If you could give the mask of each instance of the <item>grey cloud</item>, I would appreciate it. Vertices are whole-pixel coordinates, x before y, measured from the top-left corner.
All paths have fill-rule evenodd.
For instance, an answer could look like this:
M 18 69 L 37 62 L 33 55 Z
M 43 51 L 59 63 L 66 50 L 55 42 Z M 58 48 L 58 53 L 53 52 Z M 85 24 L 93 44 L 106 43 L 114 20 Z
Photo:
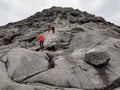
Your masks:
M 0 2 L 0 10 L 7 11 L 11 9 L 13 7 L 11 6 L 13 5 L 9 4 L 10 3 L 5 0 L 1 1 Z
M 103 4 L 103 5 L 100 10 L 99 10 L 95 13 L 100 13 L 106 15 L 110 15 L 115 13 L 113 12 L 116 12 L 120 10 L 120 4 L 119 6 L 120 1 L 119 0 L 116 2 L 113 0 L 106 0 Z
M 120 17 L 119 19 L 120 15 L 120 10 L 119 12 L 120 8 L 120 7 L 119 3 L 120 5 L 120 0 L 117 1 L 117 2 L 114 0 L 105 0 L 105 2 L 104 2 L 102 7 L 98 10 L 95 12 L 94 11 L 95 14 L 103 17 L 107 20 L 118 25 L 120 25 Z

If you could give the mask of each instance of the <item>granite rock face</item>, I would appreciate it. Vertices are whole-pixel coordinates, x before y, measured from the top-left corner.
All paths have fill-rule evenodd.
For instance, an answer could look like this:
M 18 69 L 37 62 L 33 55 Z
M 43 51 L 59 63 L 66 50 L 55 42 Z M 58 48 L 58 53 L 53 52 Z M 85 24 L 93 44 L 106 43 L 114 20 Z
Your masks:
M 97 17 L 86 12 L 79 11 L 78 9 L 74 10 L 73 8 L 51 7 L 53 8 L 43 10 L 42 12 L 37 12 L 36 14 L 25 19 L 14 23 L 10 23 L 4 26 L 0 26 L 0 90 L 114 90 L 117 86 L 119 90 L 120 76 L 120 35 L 120 27 L 106 21 L 101 17 Z M 39 42 L 37 39 L 38 35 L 42 33 L 45 36 L 44 48 L 40 50 Z M 52 24 L 55 28 L 55 33 L 48 32 L 47 24 Z

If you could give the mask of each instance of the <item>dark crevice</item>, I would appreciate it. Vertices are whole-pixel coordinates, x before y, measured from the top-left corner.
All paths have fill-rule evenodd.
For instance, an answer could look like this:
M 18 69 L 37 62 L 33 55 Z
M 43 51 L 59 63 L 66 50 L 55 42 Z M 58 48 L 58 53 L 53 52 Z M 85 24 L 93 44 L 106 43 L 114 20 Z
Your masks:
M 40 48 L 36 48 L 38 49 L 35 49 L 35 51 L 40 51 Z
M 109 78 L 109 76 L 106 72 L 106 70 L 108 70 L 112 72 L 116 75 L 118 76 L 120 76 L 108 67 L 110 66 L 103 66 L 95 68 L 98 72 L 100 77 L 102 80 L 104 84 L 105 85 L 107 85 L 103 88 L 95 89 L 93 90 L 112 90 L 120 86 L 120 78 L 116 79 L 114 82 L 110 83 Z
M 120 33 L 120 30 L 118 29 L 111 29 L 117 32 L 118 33 Z
M 21 33 L 17 33 L 9 37 L 4 37 L 3 40 L 5 41 L 5 45 L 7 45 L 13 42 L 11 41 L 15 39 L 14 38 L 21 35 Z
M 114 47 L 118 49 L 120 49 L 120 47 L 115 44 L 114 43 Z
M 22 41 L 28 41 L 30 44 L 35 38 L 36 40 L 36 37 L 32 37 L 24 40 Z
M 34 90 L 39 90 L 41 89 L 34 88 Z
M 56 47 L 53 45 L 50 47 L 45 48 L 49 51 L 56 51 Z
M 4 63 L 6 71 L 7 73 L 8 71 L 8 67 L 9 63 L 8 60 L 8 56 L 6 61 L 4 61 L 0 60 L 0 62 Z M 0 59 L 4 56 L 6 55 L 9 50 L 6 52 L 2 55 L 1 55 Z
M 76 28 L 72 28 L 71 33 L 75 33 L 84 32 L 85 30 L 83 28 L 79 27 L 74 27 Z
M 107 85 L 105 86 L 109 85 L 110 81 L 109 80 L 109 76 L 106 72 L 107 69 L 109 69 L 105 66 L 102 66 L 94 68 L 97 70 L 101 80 L 103 81 L 104 85 Z
M 33 77 L 41 73 L 49 70 L 50 69 L 47 69 L 43 71 L 39 71 L 35 73 L 30 75 L 23 79 L 15 82 L 19 83 L 23 84 L 21 83 L 25 83 L 26 79 L 27 81 L 28 79 Z M 14 79 L 14 81 L 15 81 L 15 80 Z
M 15 34 L 7 38 L 2 38 L 6 41 L 12 41 L 16 36 L 20 36 L 22 34 L 18 33 L 16 34 Z
M 7 73 L 8 71 L 9 63 L 8 58 L 7 56 L 7 61 L 5 62 L 5 66 Z
M 68 46 L 64 46 L 64 47 L 61 48 L 63 49 L 69 49 L 69 47 Z
M 106 87 L 97 89 L 93 89 L 96 90 L 114 90 L 116 88 L 120 87 L 120 78 L 119 78 L 116 80 L 111 84 Z
M 1 60 L 1 59 L 0 62 L 4 63 L 5 64 L 6 71 L 8 70 L 8 60 L 6 62 Z M 5 56 L 9 51 L 8 49 L 5 53 L 3 53 L 0 57 L 0 59 Z M 7 58 L 8 59 L 8 58 Z
M 3 54 L 0 56 L 0 58 L 1 58 L 7 54 L 9 50 L 7 51 Z
M 54 61 L 53 60 L 53 56 L 52 56 L 47 53 L 46 53 L 49 59 L 48 60 L 49 64 L 48 68 L 50 69 L 55 67 Z
M 35 83 L 33 84 L 38 83 L 40 83 L 45 85 L 52 86 L 59 89 L 64 88 L 71 88 L 71 90 L 72 90 L 72 88 L 76 89 L 74 88 L 79 89 L 80 89 L 80 88 L 69 86 L 61 86 L 53 84 L 43 81 L 35 81 L 33 82 L 25 82 L 26 84 L 29 83 Z

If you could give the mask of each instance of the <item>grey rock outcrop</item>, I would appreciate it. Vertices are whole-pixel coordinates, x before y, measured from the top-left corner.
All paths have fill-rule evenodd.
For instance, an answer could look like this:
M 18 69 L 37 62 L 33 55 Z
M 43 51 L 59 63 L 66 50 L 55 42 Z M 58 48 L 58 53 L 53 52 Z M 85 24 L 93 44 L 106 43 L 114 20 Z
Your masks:
M 85 60 L 84 58 L 85 62 L 87 62 L 91 64 L 96 66 L 101 65 L 106 65 L 110 59 L 110 55 L 106 52 L 89 52 L 85 54 Z
M 48 70 L 49 63 L 48 62 L 49 59 L 46 54 L 42 53 L 38 53 L 27 50 L 25 49 L 20 48 L 16 49 L 12 49 L 3 57 L 7 57 L 6 58 L 4 58 L 8 60 L 3 60 L 7 62 L 6 64 L 7 70 L 9 77 L 13 79 L 15 81 L 20 82 L 26 78 L 43 71 Z
M 120 77 L 120 36 L 120 27 L 106 21 L 101 17 L 97 17 L 86 12 L 79 11 L 78 9 L 74 10 L 73 8 L 51 7 L 53 8 L 43 10 L 42 12 L 37 12 L 36 14 L 25 19 L 14 23 L 10 23 L 4 26 L 0 26 L 0 90 L 114 90 L 117 86 L 119 89 Z M 45 38 L 44 47 L 41 51 L 39 48 L 39 43 L 36 37 L 42 33 Z M 51 24 L 55 27 L 56 31 L 55 33 L 47 32 L 47 24 Z

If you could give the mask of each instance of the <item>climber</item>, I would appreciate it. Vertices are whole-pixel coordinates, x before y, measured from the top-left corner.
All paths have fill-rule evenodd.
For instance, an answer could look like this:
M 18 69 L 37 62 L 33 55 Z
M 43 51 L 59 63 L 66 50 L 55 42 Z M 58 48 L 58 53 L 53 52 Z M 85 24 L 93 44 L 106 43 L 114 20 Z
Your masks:
M 40 47 L 42 50 L 44 42 L 44 37 L 41 33 L 38 37 L 38 39 L 40 43 Z
M 51 24 L 48 24 L 48 30 L 50 33 L 51 25 Z
M 52 33 L 55 33 L 55 27 L 54 26 L 52 27 L 51 28 Z

